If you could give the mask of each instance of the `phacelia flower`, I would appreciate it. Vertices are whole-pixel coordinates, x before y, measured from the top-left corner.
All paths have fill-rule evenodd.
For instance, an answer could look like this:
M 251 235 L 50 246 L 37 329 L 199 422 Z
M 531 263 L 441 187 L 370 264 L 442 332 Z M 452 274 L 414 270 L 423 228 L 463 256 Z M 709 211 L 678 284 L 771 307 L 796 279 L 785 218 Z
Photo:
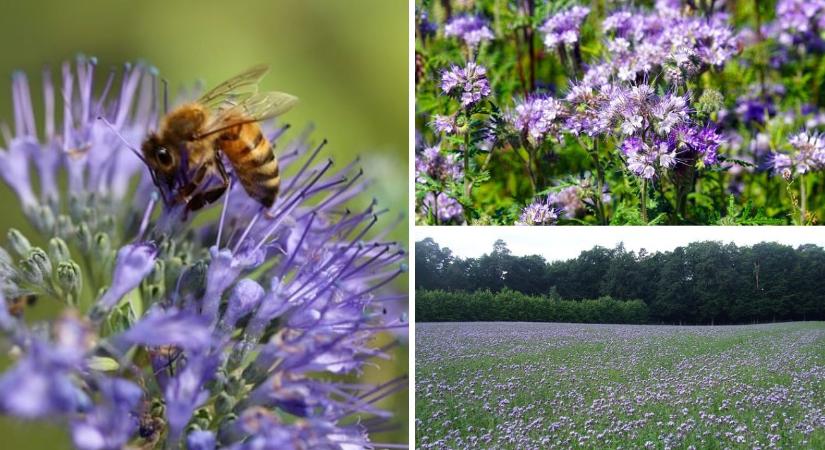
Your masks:
M 553 225 L 559 220 L 559 212 L 552 203 L 552 199 L 546 197 L 537 200 L 523 208 L 521 215 L 515 225 Z
M 517 105 L 510 115 L 510 121 L 516 130 L 525 135 L 529 141 L 535 145 L 539 144 L 551 135 L 558 134 L 561 122 L 564 116 L 564 110 L 562 104 L 557 100 L 551 97 L 539 96 L 535 96 L 527 99 Z
M 494 35 L 483 18 L 470 15 L 460 15 L 452 18 L 445 26 L 445 35 L 457 37 L 465 42 L 469 46 L 474 47 L 482 42 L 494 39 Z
M 575 6 L 570 9 L 559 12 L 547 19 L 540 29 L 544 34 L 544 45 L 549 48 L 554 48 L 561 44 L 571 45 L 577 43 L 579 39 L 580 29 L 582 23 L 590 11 L 589 7 Z
M 432 129 L 437 133 L 444 133 L 449 135 L 454 134 L 457 132 L 456 118 L 455 115 L 434 115 L 431 125 Z
M 454 154 L 445 154 L 440 150 L 440 145 L 425 148 L 421 153 L 416 154 L 416 181 L 420 183 L 426 182 L 428 178 L 442 183 L 450 181 L 458 181 L 463 178 L 463 170 L 460 162 Z
M 261 129 L 279 150 L 282 177 L 280 196 L 269 210 L 247 195 L 233 173 L 224 198 L 187 217 L 178 205 L 161 203 L 149 172 L 133 148 L 158 125 L 157 72 L 141 65 L 127 65 L 121 77 L 112 72 L 99 96 L 95 87 L 96 60 L 79 58 L 75 67 L 62 65 L 62 83 L 55 87 L 47 70 L 44 80 L 44 126 L 38 130 L 26 76 L 17 73 L 12 81 L 15 125 L 0 153 L 0 171 L 48 248 L 40 249 L 16 229 L 8 232 L 9 248 L 0 250 L 0 336 L 15 347 L 16 360 L 0 377 L 0 413 L 27 419 L 52 419 L 68 425 L 73 445 L 84 450 L 135 448 L 245 449 L 310 447 L 317 448 L 372 448 L 371 429 L 392 416 L 374 403 L 406 386 L 405 376 L 372 387 L 364 381 L 348 382 L 376 358 L 386 357 L 388 346 L 377 348 L 371 343 L 378 332 L 407 329 L 406 319 L 388 314 L 388 305 L 405 300 L 390 285 L 405 269 L 406 252 L 377 229 L 381 212 L 373 202 L 355 211 L 348 202 L 366 189 L 361 171 L 353 165 L 334 170 L 331 160 L 320 158 L 325 144 L 311 145 L 308 132 L 288 142 L 283 137 L 286 127 L 264 122 Z M 65 312 L 50 322 L 30 324 L 7 311 L 7 300 L 24 294 L 64 303 Z M 55 96 L 64 101 L 58 124 Z M 33 187 L 29 172 L 36 172 L 39 188 Z M 69 189 L 57 187 L 64 178 Z
M 468 62 L 464 68 L 453 65 L 449 70 L 445 70 L 442 74 L 442 79 L 441 88 L 444 93 L 455 96 L 460 100 L 462 107 L 469 107 L 477 103 L 482 99 L 490 95 L 491 91 L 486 75 L 486 68 L 473 62 Z
M 795 151 L 793 158 L 793 163 L 796 169 L 797 173 L 802 174 L 813 171 L 817 171 L 825 169 L 825 138 L 822 134 L 811 133 L 804 131 L 790 137 L 789 142 Z
M 463 208 L 457 200 L 444 193 L 435 194 L 429 191 L 424 197 L 422 206 L 420 210 L 422 215 L 426 217 L 435 216 L 439 224 L 450 224 L 452 223 L 459 224 L 463 222 Z

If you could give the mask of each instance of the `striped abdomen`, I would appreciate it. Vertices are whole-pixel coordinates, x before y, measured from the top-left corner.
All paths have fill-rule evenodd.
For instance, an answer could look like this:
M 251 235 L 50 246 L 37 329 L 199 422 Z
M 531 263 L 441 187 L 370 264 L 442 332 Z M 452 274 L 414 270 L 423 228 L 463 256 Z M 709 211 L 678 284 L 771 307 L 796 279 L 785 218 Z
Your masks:
M 217 140 L 217 144 L 221 151 L 227 156 L 235 170 L 237 177 L 248 194 L 268 208 L 272 206 L 278 194 L 280 185 L 279 167 L 270 143 L 267 138 L 263 136 L 260 126 L 256 123 L 248 123 L 231 128 L 222 133 Z

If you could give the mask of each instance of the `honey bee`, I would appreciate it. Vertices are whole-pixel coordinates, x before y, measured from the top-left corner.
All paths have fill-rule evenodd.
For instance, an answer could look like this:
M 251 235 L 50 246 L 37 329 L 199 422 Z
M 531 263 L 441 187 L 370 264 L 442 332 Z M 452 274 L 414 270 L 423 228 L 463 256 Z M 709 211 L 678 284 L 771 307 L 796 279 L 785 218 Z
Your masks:
M 14 298 L 10 300 L 6 306 L 9 313 L 11 315 L 18 318 L 22 317 L 25 310 L 30 307 L 34 306 L 37 300 L 36 296 L 32 294 L 25 294 Z
M 277 196 L 280 185 L 279 165 L 269 141 L 263 134 L 258 122 L 277 116 L 291 109 L 297 101 L 297 97 L 279 92 L 257 93 L 257 85 L 268 71 L 268 66 L 260 64 L 220 84 L 206 93 L 196 101 L 182 105 L 167 113 L 156 132 L 150 133 L 141 145 L 141 153 L 166 204 L 185 204 L 188 211 L 195 211 L 219 199 L 229 186 L 229 179 L 221 154 L 228 160 L 238 180 L 249 195 L 267 208 L 271 207 Z

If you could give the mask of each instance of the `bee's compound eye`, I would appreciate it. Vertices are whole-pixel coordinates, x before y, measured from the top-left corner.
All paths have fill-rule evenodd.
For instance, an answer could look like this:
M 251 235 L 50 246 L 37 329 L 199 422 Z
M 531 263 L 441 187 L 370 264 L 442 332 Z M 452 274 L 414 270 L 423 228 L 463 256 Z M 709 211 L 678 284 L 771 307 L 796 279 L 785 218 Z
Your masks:
M 164 147 L 158 147 L 155 152 L 157 160 L 161 165 L 165 166 L 169 166 L 173 164 L 173 159 L 171 153 Z

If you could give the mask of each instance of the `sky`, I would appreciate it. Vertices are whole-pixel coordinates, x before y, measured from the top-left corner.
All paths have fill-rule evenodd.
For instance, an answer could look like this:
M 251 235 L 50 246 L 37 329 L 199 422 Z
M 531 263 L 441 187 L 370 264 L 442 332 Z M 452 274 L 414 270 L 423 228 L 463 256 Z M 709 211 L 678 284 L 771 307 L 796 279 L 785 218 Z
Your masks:
M 791 245 L 814 244 L 825 247 L 825 227 L 796 227 L 790 226 L 780 227 L 666 227 L 536 227 L 505 226 L 501 227 L 415 227 L 414 235 L 416 242 L 430 236 L 441 246 L 449 247 L 456 255 L 463 257 L 475 257 L 491 252 L 494 240 L 503 239 L 512 253 L 519 256 L 540 254 L 548 261 L 573 259 L 582 251 L 590 249 L 596 245 L 611 248 L 621 241 L 627 250 L 637 251 L 643 247 L 649 252 L 666 251 L 698 241 L 712 241 L 733 242 L 739 246 L 768 241 Z

